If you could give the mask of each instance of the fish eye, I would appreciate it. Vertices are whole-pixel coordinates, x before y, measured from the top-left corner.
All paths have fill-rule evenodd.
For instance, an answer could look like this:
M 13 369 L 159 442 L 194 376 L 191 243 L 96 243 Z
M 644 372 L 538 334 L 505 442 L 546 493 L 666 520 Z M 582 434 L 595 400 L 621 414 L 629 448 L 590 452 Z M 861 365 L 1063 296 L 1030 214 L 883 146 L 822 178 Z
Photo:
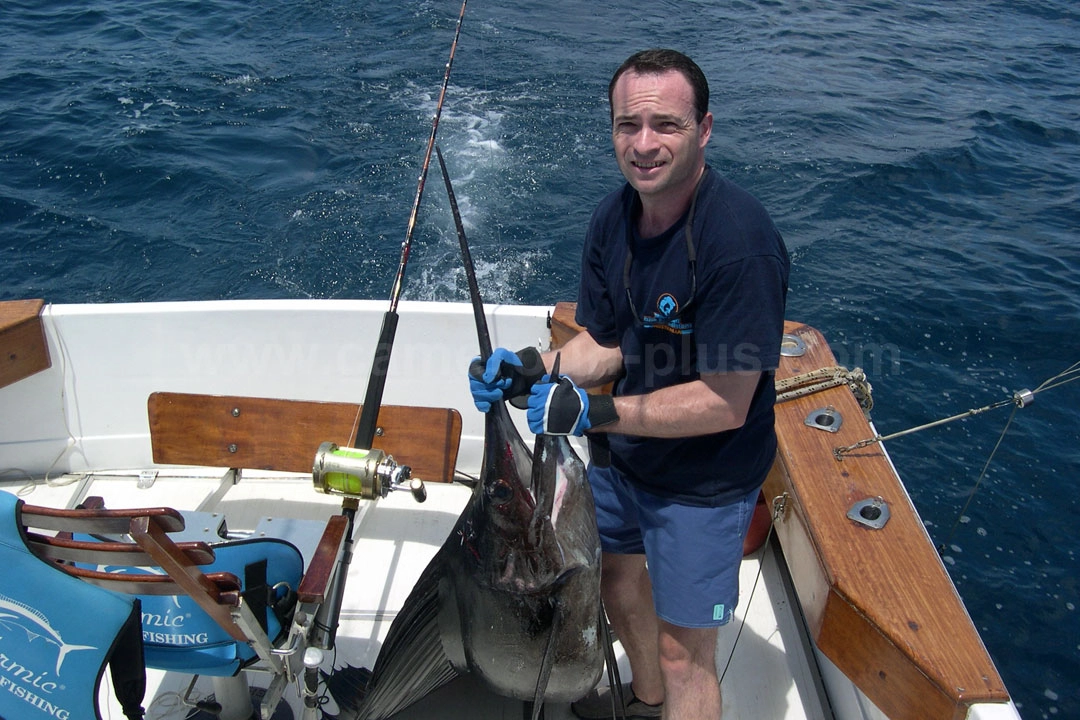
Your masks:
M 501 505 L 507 503 L 514 497 L 514 488 L 506 481 L 500 478 L 494 485 L 489 488 L 488 494 L 494 503 Z

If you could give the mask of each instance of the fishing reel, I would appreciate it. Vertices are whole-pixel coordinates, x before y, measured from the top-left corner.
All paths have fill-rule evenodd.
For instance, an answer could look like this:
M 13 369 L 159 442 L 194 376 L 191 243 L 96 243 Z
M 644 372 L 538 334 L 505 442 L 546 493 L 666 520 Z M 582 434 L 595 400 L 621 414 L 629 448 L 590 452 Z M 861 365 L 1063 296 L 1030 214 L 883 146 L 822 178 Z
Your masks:
M 324 442 L 318 448 L 313 467 L 313 482 L 316 490 L 321 493 L 339 495 L 355 499 L 373 500 L 386 497 L 391 491 L 408 490 L 417 502 L 424 502 L 427 496 L 423 480 L 411 477 L 411 467 L 397 464 L 392 457 L 377 449 L 362 449 L 343 447 L 331 442 Z

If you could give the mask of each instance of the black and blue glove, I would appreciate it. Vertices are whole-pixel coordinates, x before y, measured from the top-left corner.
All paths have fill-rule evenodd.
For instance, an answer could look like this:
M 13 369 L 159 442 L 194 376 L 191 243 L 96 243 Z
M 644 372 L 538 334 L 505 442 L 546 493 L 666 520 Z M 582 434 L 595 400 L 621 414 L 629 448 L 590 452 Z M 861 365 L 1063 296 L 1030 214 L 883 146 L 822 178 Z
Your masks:
M 613 397 L 609 395 L 591 395 L 577 386 L 568 376 L 559 376 L 555 382 L 550 381 L 550 376 L 545 376 L 542 381 L 533 385 L 528 402 L 527 418 L 530 429 L 536 434 L 565 435 L 581 436 L 587 430 L 618 420 Z
M 532 386 L 544 376 L 546 372 L 541 355 L 535 347 L 527 347 L 515 353 L 504 348 L 496 348 L 486 363 L 479 357 L 474 358 L 470 365 L 468 373 L 471 393 L 477 409 L 485 413 L 489 411 L 493 403 L 508 399 L 517 407 L 524 408 L 526 404 L 518 399 L 528 395 Z

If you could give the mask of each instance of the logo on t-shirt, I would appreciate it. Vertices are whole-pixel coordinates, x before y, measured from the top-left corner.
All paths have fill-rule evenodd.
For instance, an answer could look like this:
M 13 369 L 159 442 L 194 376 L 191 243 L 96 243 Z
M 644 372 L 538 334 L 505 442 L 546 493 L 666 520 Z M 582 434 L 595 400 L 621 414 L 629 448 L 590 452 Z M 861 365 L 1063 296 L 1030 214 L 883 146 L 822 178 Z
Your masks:
M 672 294 L 663 292 L 657 300 L 656 305 L 656 312 L 650 315 L 646 315 L 641 319 L 644 327 L 649 328 L 654 327 L 675 334 L 684 335 L 693 333 L 693 323 L 680 317 L 681 313 L 678 302 Z

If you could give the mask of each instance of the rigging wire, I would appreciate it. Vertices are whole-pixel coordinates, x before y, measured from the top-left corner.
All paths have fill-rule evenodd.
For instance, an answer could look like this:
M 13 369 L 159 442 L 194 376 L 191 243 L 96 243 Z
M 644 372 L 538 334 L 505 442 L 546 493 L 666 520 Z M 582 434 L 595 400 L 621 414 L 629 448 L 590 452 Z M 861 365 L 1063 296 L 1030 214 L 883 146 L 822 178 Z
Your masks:
M 1080 360 L 1065 370 L 1047 379 L 1033 390 L 1015 391 L 1010 398 L 946 418 L 885 436 L 878 435 L 850 446 L 834 448 L 834 454 L 838 462 L 843 460 L 843 455 L 870 445 L 976 415 L 1011 404 L 1013 408 L 999 437 L 955 522 L 945 540 L 938 547 L 939 554 L 943 554 L 976 494 L 1019 409 L 1031 404 L 1036 394 L 1063 386 L 1080 378 Z M 815 385 L 791 390 L 803 382 L 818 380 L 809 373 L 782 387 L 778 386 L 778 390 L 791 392 L 791 397 L 797 397 L 805 391 L 812 392 L 847 383 L 849 379 L 844 368 L 826 368 L 823 373 L 830 377 L 823 388 Z M 719 675 L 721 684 L 729 670 L 743 630 L 747 624 L 749 609 L 763 571 L 764 556 L 760 556 L 757 573 L 750 591 L 746 609 L 723 670 Z M 778 497 L 774 499 L 770 525 L 763 546 L 767 547 L 783 509 L 784 498 Z M 860 372 L 857 368 L 853 374 Z
M 940 555 L 944 555 L 958 527 L 962 521 L 979 488 L 987 473 L 989 468 L 1009 429 L 1017 412 L 1022 406 L 1015 404 L 994 447 L 988 457 L 979 476 L 973 486 L 964 505 L 958 515 L 944 541 L 939 544 L 937 548 Z
M 1011 397 L 982 407 L 970 409 L 961 413 L 886 435 L 877 435 L 850 445 L 834 448 L 834 455 L 837 461 L 842 461 L 844 455 L 872 445 L 959 420 L 968 418 L 1012 404 L 1017 409 L 1025 407 L 1032 403 L 1036 394 L 1060 387 L 1070 382 L 1080 379 L 1080 360 L 1065 370 L 1046 380 L 1033 390 L 1022 390 L 1014 392 Z
M 939 554 L 944 555 L 975 496 L 987 474 L 990 466 L 1008 431 L 1019 409 L 1031 403 L 1029 399 L 1026 403 L 1015 402 L 1007 420 L 1000 434 L 966 500 L 944 540 L 937 547 Z M 1077 362 L 1062 372 L 1046 380 L 1030 392 L 1031 396 L 1046 390 L 1057 388 L 1080 378 L 1080 362 Z
M 1011 397 L 990 404 L 948 417 L 887 435 L 878 435 L 848 446 L 834 448 L 834 455 L 837 461 L 842 461 L 844 455 L 871 445 L 942 425 L 960 419 L 964 419 L 1012 404 L 1012 410 L 1000 434 L 966 500 L 944 541 L 936 547 L 940 555 L 944 554 L 987 474 L 995 456 L 1002 444 L 1015 418 L 1017 411 L 1031 404 L 1034 400 L 1034 396 L 1045 391 L 1058 388 L 1080 379 L 1080 360 L 1059 373 L 1045 380 L 1033 390 L 1022 390 L 1014 392 Z

